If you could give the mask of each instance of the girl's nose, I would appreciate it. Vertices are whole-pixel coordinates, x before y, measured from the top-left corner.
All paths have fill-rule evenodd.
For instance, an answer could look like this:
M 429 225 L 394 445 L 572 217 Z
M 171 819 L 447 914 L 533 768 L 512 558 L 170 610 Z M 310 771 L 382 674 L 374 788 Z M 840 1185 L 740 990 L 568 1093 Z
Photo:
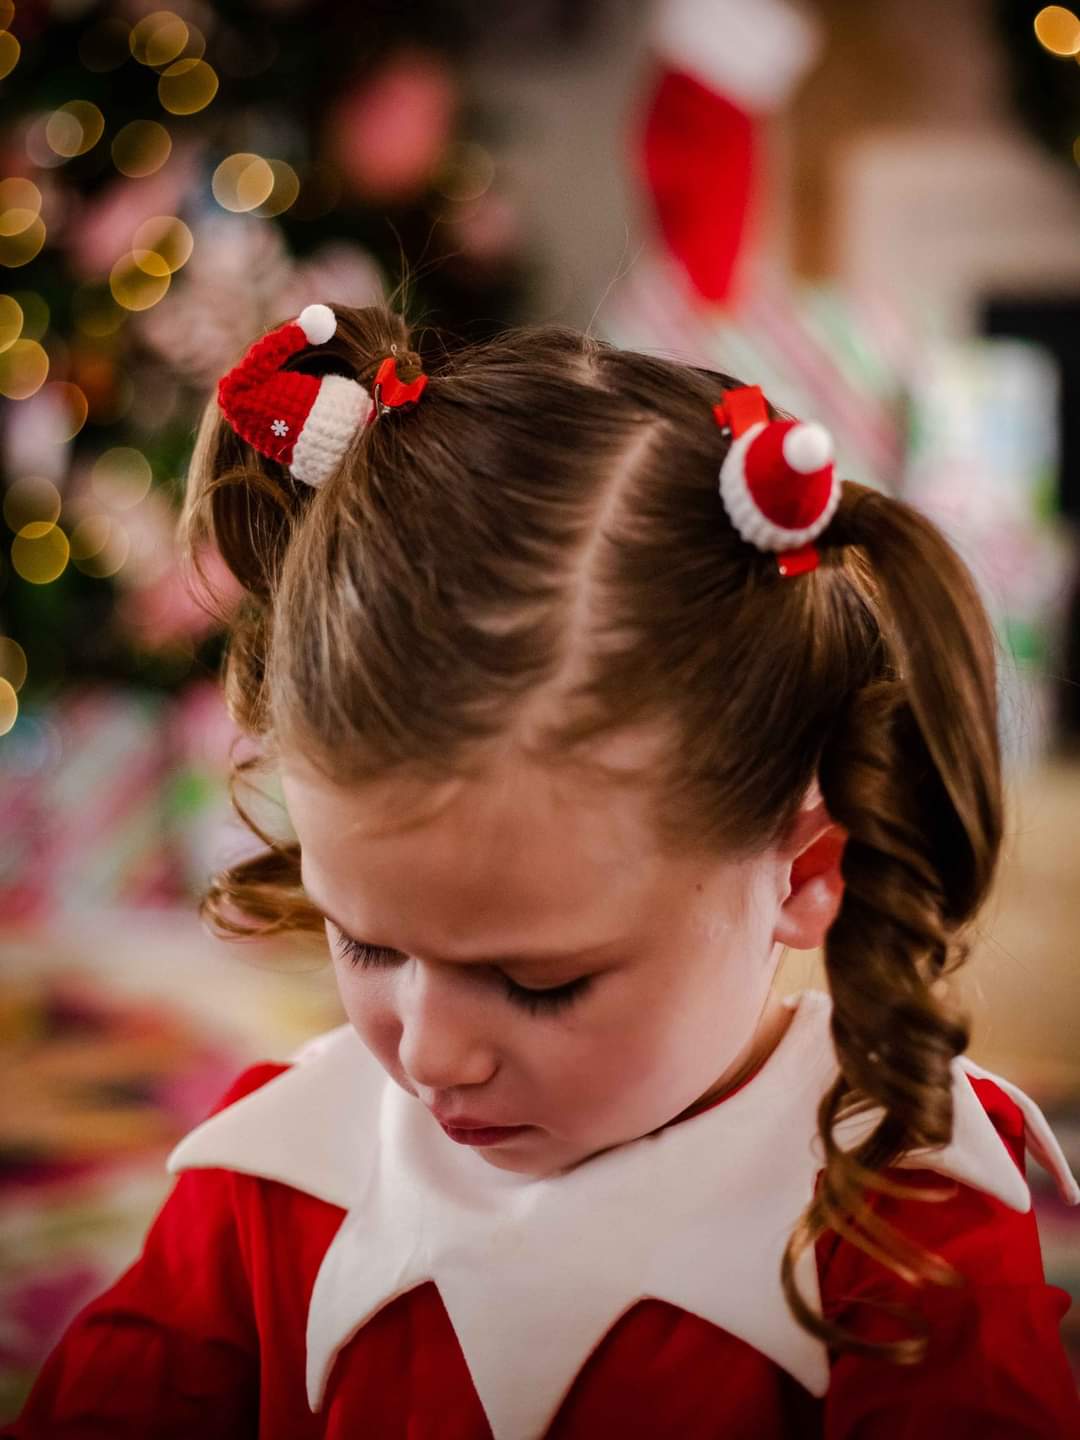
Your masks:
M 483 1084 L 493 1076 L 497 1063 L 494 1047 L 487 1037 L 490 1032 L 490 1016 L 483 995 L 460 993 L 465 977 L 433 976 L 414 964 L 415 973 L 403 987 L 398 1058 L 403 1069 L 415 1086 L 442 1092 L 458 1087 Z

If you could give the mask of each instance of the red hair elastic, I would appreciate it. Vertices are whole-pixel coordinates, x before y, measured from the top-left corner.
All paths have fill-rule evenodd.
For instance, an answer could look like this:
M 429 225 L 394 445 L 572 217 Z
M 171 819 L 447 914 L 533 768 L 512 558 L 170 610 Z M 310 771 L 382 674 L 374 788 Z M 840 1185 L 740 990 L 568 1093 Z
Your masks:
M 719 490 L 727 513 L 741 537 L 763 551 L 776 551 L 779 574 L 788 578 L 816 568 L 821 556 L 811 541 L 825 529 L 839 504 L 841 488 L 833 463 L 834 448 L 829 432 L 819 423 L 794 420 L 770 421 L 763 393 L 757 385 L 730 390 L 712 409 L 717 423 L 734 437 L 720 469 Z

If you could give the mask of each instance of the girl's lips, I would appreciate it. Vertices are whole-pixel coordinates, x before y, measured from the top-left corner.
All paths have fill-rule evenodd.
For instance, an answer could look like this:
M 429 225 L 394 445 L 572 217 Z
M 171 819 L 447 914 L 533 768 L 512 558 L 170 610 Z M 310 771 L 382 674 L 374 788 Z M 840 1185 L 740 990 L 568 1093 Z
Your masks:
M 444 1122 L 440 1122 L 444 1131 L 450 1138 L 458 1143 L 474 1145 L 489 1145 L 519 1134 L 534 1127 L 523 1125 L 506 1127 L 452 1126 Z

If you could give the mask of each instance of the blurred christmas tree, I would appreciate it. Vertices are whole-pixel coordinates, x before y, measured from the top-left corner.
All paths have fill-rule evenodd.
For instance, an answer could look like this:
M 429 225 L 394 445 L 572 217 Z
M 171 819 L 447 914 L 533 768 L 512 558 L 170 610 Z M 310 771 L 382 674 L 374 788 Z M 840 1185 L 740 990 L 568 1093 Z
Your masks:
M 180 0 L 168 11 L 130 0 L 92 6 L 73 0 L 17 7 L 0 0 L 0 262 L 7 272 L 0 300 L 0 391 L 8 400 L 2 436 L 5 539 L 0 559 L 0 736 L 12 728 L 20 705 L 42 703 L 73 680 L 128 681 L 167 693 L 217 669 L 222 636 L 184 587 L 174 564 L 174 519 L 198 415 L 216 380 L 256 335 L 316 300 L 357 305 L 389 297 L 415 323 L 437 327 L 446 342 L 477 338 L 521 316 L 530 271 L 513 202 L 500 189 L 490 148 L 507 120 L 469 95 L 464 77 L 472 47 L 491 48 L 491 22 L 469 0 L 345 5 L 333 0 L 232 0 L 216 5 Z M 518 6 L 551 41 L 568 39 L 566 6 L 535 3 Z

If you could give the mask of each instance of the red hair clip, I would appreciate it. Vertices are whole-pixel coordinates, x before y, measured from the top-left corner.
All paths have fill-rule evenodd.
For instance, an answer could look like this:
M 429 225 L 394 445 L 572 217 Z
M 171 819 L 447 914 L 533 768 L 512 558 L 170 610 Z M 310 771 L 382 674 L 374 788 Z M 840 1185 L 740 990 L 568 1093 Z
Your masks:
M 392 347 L 395 353 L 382 361 L 376 374 L 373 387 L 376 409 L 370 420 L 377 419 L 385 410 L 417 403 L 427 383 L 428 377 L 422 373 L 413 381 L 406 384 L 399 379 L 396 371 L 396 347 Z
M 841 489 L 833 463 L 834 448 L 829 431 L 816 422 L 770 420 L 762 391 L 757 385 L 730 390 L 712 409 L 717 423 L 734 437 L 720 469 L 719 490 L 726 510 L 740 537 L 764 551 L 776 551 L 779 574 L 789 578 L 816 568 L 821 556 L 811 541 L 825 529 L 839 504 Z

